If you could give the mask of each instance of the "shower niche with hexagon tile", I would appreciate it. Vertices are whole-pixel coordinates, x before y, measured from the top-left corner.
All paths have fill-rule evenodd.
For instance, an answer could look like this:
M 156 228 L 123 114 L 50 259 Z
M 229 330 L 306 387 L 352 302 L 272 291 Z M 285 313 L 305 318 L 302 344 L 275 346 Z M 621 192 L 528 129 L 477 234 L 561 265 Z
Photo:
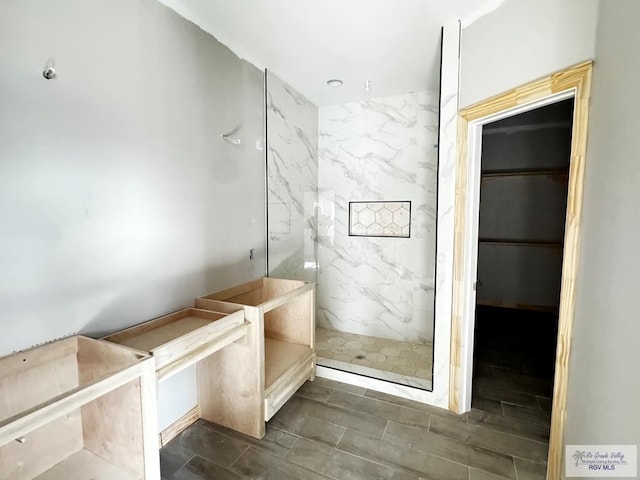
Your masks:
M 373 201 L 369 202 L 349 202 L 349 236 L 388 237 L 410 238 L 411 222 L 411 201 L 405 201 L 387 202 L 385 201 Z

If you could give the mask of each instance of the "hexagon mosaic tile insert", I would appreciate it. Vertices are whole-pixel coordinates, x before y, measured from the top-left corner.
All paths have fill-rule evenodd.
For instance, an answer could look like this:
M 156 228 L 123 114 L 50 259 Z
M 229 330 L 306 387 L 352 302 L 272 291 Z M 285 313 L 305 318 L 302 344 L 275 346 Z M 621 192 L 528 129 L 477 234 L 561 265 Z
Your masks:
M 411 211 L 411 201 L 405 201 L 385 202 L 379 201 L 373 202 L 349 202 L 349 236 L 356 236 L 383 237 L 391 237 L 410 238 Z

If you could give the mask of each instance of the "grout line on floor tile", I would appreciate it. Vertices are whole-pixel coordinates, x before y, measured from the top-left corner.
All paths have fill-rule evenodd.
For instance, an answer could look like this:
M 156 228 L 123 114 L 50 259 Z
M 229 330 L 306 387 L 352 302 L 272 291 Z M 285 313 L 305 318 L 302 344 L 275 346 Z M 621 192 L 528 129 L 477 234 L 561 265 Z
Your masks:
M 337 451 L 337 447 L 340 442 L 344 436 L 347 430 L 347 427 L 343 427 L 343 429 L 342 433 L 341 433 L 339 438 L 336 442 L 334 446 L 334 450 L 335 448 Z
M 194 459 L 198 455 L 194 453 L 191 457 L 180 466 L 172 475 L 172 476 L 176 474 L 178 470 L 185 466 Z
M 249 443 L 247 446 L 238 456 L 231 464 L 232 467 L 242 456 L 245 453 L 251 448 L 251 445 Z
M 373 460 L 370 458 L 365 457 L 346 451 L 339 449 L 336 447 L 332 447 L 332 449 L 339 453 L 360 459 L 370 463 L 388 468 L 395 471 L 401 471 L 400 469 L 392 467 L 386 464 Z M 327 447 L 327 445 L 316 441 L 311 439 L 305 438 L 306 441 L 325 447 Z M 329 476 L 328 474 L 324 473 L 322 474 Z M 336 480 L 341 480 L 340 478 Z
M 385 427 L 380 437 L 383 440 L 386 433 L 388 427 L 391 420 L 387 419 L 387 421 L 385 425 Z

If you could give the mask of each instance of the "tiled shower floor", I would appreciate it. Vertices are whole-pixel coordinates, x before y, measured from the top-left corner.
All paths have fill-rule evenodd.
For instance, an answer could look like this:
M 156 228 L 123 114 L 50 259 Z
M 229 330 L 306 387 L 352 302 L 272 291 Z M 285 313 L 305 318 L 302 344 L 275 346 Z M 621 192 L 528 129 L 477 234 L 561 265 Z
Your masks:
M 432 377 L 432 344 L 418 344 L 348 333 L 324 328 L 316 328 L 316 351 L 318 365 L 324 366 L 403 384 L 430 389 Z

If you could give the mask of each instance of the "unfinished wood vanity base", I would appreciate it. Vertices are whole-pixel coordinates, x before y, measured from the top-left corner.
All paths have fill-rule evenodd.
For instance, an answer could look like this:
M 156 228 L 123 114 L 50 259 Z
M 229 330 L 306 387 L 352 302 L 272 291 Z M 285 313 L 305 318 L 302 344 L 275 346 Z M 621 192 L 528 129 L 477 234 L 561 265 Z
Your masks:
M 156 360 L 157 376 L 160 381 L 194 364 L 246 335 L 248 324 L 245 323 L 242 309 L 226 313 L 221 313 L 198 309 L 191 308 L 181 310 L 135 326 L 108 336 L 103 339 L 151 353 Z
M 312 283 L 272 278 L 263 278 L 197 299 L 195 303 L 197 308 L 221 312 L 234 311 L 241 307 L 250 326 L 245 343 L 233 344 L 209 357 L 198 365 L 198 383 L 207 388 L 199 388 L 199 402 L 203 418 L 228 427 L 256 438 L 263 438 L 265 431 L 265 424 L 304 382 L 315 377 L 315 287 Z
M 239 341 L 243 343 L 251 325 L 245 321 L 243 308 L 238 307 L 219 312 L 194 308 L 184 309 L 132 327 L 105 337 L 105 340 L 149 352 L 156 360 L 157 381 L 161 381 L 193 365 L 208 364 L 211 356 L 222 350 L 234 348 L 234 342 Z M 202 416 L 207 419 L 211 419 L 206 415 L 201 415 L 201 408 L 197 407 L 162 432 L 158 441 L 163 445 Z M 204 396 L 216 394 L 208 390 L 216 386 L 201 376 L 198 385 L 199 395 Z
M 160 476 L 157 435 L 155 366 L 153 358 L 134 350 L 99 340 L 75 336 L 0 359 L 0 478 L 16 480 L 83 480 L 88 479 L 158 480 Z

